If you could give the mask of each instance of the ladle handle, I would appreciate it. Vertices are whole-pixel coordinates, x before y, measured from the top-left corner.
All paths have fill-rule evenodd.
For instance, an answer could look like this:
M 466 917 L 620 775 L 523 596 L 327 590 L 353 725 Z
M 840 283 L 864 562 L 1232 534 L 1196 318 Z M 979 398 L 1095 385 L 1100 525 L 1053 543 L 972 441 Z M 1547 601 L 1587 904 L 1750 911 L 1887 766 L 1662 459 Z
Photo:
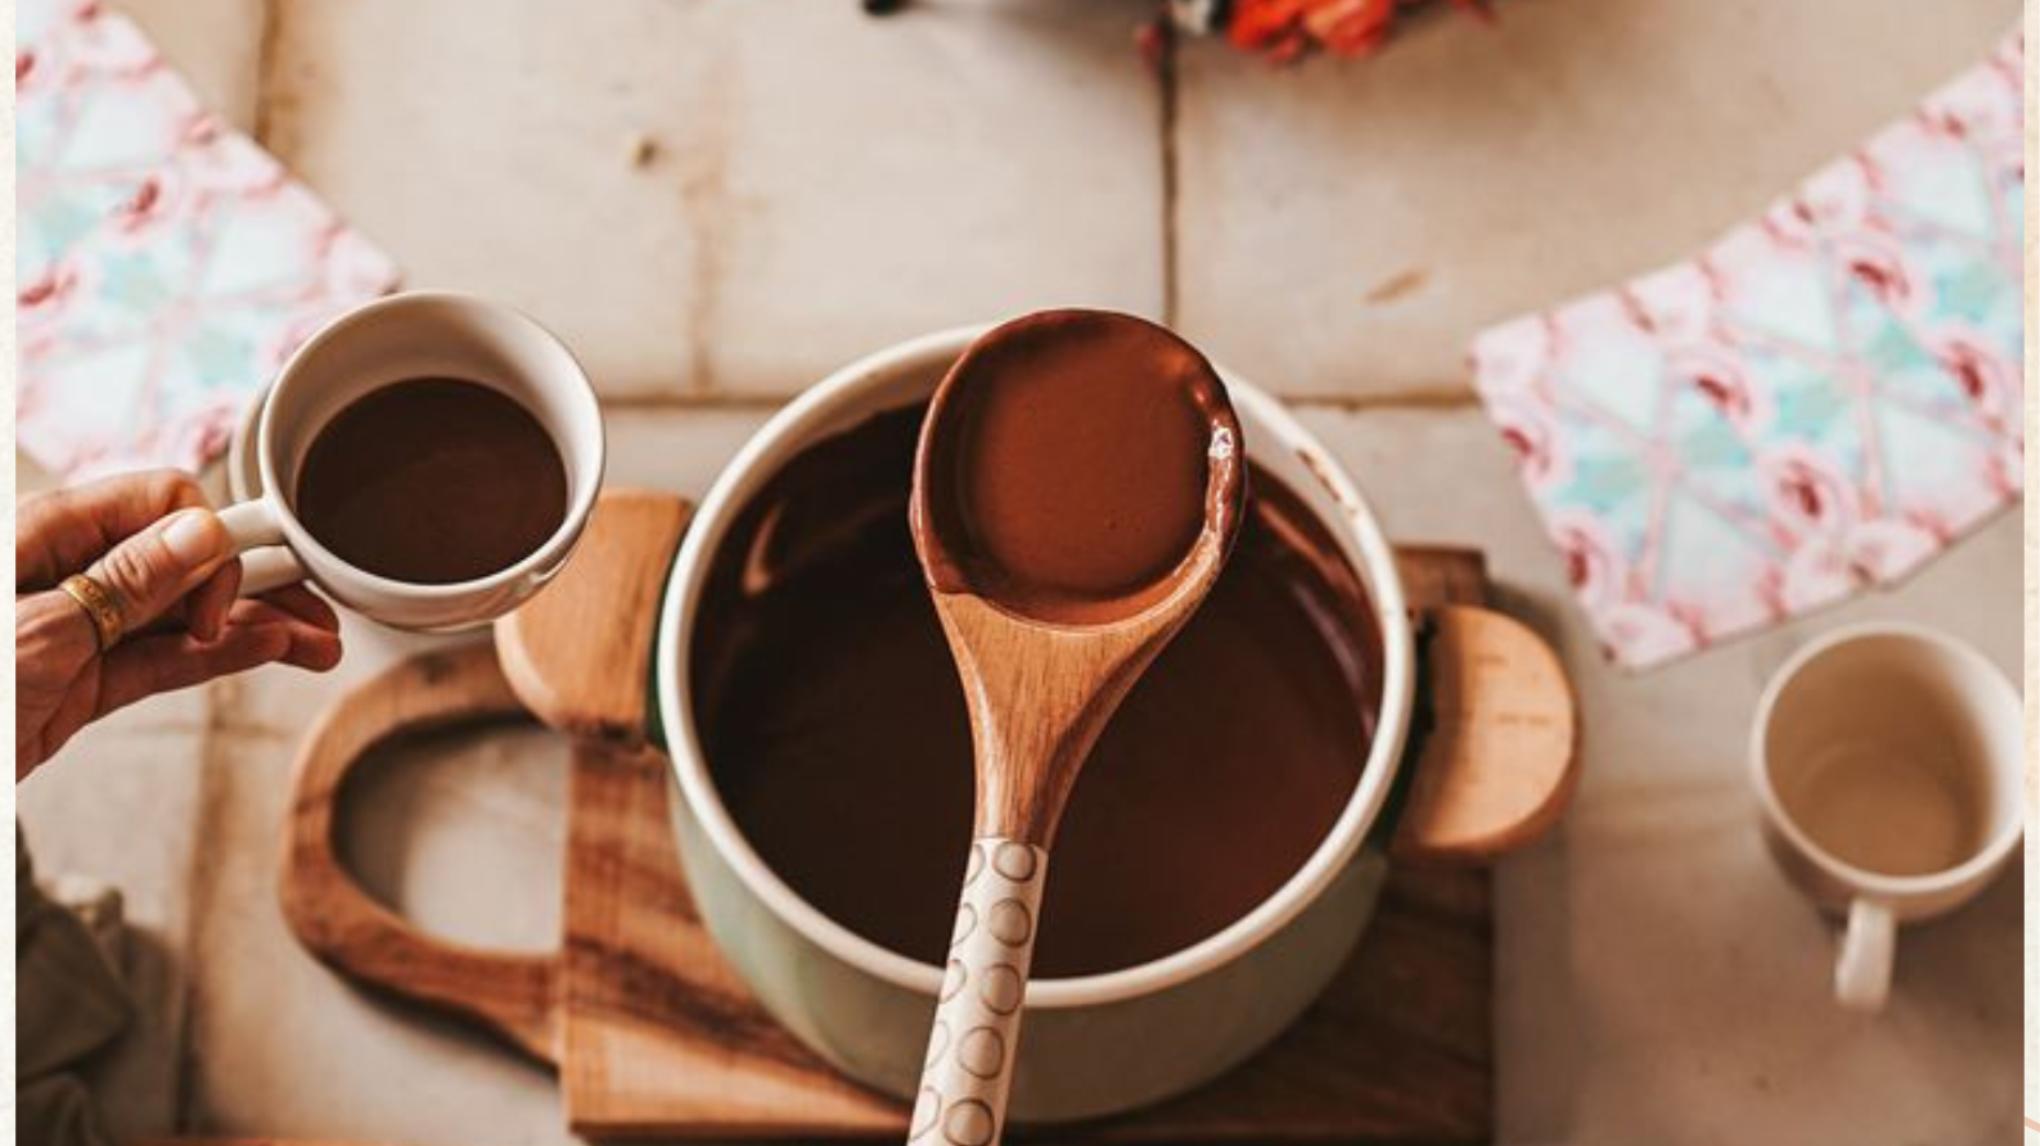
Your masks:
M 1005 837 L 985 836 L 972 842 L 946 969 L 909 1132 L 909 1142 L 995 1143 L 1002 1133 L 1047 863 L 1046 851 Z

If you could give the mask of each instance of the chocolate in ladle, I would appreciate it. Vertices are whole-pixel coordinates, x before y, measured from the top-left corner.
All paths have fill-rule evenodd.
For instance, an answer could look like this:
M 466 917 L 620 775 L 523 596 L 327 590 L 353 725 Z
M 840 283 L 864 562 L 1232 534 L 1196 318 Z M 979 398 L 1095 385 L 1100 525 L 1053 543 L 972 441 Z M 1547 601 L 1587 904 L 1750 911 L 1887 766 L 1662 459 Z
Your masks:
M 1173 575 L 1206 528 L 1219 528 L 1238 511 L 1238 430 L 1217 373 L 1197 350 L 1163 327 L 1126 315 L 1079 309 L 1036 313 L 1000 326 L 977 340 L 955 364 L 931 408 L 920 446 L 928 521 L 918 530 L 931 584 L 939 592 L 969 592 L 1030 619 L 1065 624 L 1096 624 L 1130 616 L 1167 595 Z

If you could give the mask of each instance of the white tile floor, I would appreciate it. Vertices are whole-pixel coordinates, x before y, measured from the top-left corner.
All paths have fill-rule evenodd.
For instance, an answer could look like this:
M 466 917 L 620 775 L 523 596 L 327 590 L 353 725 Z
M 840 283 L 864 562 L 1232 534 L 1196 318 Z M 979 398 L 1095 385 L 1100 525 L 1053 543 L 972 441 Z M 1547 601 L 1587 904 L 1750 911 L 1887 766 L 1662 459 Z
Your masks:
M 1090 301 L 1176 318 L 1217 355 L 1293 400 L 1373 498 L 1396 538 L 1480 543 L 1514 607 L 1560 646 L 1581 690 L 1586 775 L 1564 832 L 1501 870 L 1500 1134 L 1504 1143 L 2002 1142 L 2019 1123 L 2019 875 L 1963 914 L 1905 935 L 1894 1008 L 1874 1023 L 1841 1015 L 1824 998 L 1830 929 L 1790 894 L 1758 850 L 1742 780 L 1742 733 L 1762 676 L 1808 635 L 1855 616 L 1913 616 L 1974 640 L 2010 669 L 2018 658 L 2019 523 L 2002 519 L 1902 588 L 1644 677 L 1602 666 L 1494 436 L 1465 398 L 1458 353 L 1480 322 L 1676 257 L 1872 127 L 1984 49 L 2018 14 L 2016 1 L 1504 0 L 1498 25 L 1431 19 L 1380 60 L 1272 73 L 1206 44 L 1185 47 L 1166 92 L 1129 46 L 1145 0 L 925 0 L 895 19 L 868 22 L 848 0 L 789 5 L 631 0 L 596 6 L 366 0 L 135 0 L 127 5 L 232 120 L 255 129 L 428 285 L 459 285 L 516 300 L 563 330 L 611 400 L 612 480 L 699 493 L 776 400 L 858 353 L 907 334 L 1049 302 Z M 122 883 L 155 959 L 145 1031 L 103 1071 L 120 1127 L 452 1145 L 567 1142 L 551 1079 L 473 1035 L 353 991 L 298 950 L 274 910 L 274 850 L 297 732 L 344 681 L 362 679 L 419 642 L 349 622 L 350 661 L 332 678 L 275 670 L 133 711 L 88 732 L 20 792 L 23 818 L 46 868 L 90 871 Z M 557 912 L 558 749 L 527 735 L 394 765 L 364 788 L 346 838 L 371 886 L 430 928 L 478 942 L 544 945 Z
M 1161 304 L 1158 91 L 1129 48 L 1130 7 L 1086 2 L 937 5 L 904 21 L 872 22 L 851 2 L 786 7 L 735 2 L 525 6 L 513 21 L 491 0 L 375 3 L 277 5 L 276 53 L 268 68 L 268 142 L 346 214 L 397 252 L 417 285 L 484 284 L 558 327 L 610 395 L 787 395 L 848 357 L 910 335 L 1050 302 L 1079 300 L 1152 313 Z

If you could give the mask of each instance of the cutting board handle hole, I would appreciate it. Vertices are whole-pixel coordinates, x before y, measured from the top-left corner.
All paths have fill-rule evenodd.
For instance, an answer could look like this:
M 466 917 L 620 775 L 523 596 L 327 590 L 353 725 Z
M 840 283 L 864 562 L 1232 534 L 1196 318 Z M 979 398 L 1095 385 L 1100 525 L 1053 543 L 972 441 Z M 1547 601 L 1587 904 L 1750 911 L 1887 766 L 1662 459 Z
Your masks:
M 570 742 L 526 717 L 498 715 L 391 736 L 371 746 L 350 769 L 339 790 L 333 830 L 335 852 L 340 864 L 369 897 L 431 937 L 495 949 L 547 952 L 558 942 L 563 879 L 558 858 L 566 837 Z M 434 842 L 458 838 L 458 849 Z

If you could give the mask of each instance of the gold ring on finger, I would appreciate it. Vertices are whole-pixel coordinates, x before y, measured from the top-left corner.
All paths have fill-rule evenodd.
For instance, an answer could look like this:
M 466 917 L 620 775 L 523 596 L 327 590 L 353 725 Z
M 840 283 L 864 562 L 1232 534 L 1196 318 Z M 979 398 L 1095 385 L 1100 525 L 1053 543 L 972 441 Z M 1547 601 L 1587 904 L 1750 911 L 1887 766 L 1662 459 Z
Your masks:
M 99 650 L 105 652 L 114 646 L 124 634 L 125 622 L 118 602 L 110 591 L 100 582 L 85 574 L 75 574 L 65 578 L 58 587 L 82 608 L 93 625 Z

